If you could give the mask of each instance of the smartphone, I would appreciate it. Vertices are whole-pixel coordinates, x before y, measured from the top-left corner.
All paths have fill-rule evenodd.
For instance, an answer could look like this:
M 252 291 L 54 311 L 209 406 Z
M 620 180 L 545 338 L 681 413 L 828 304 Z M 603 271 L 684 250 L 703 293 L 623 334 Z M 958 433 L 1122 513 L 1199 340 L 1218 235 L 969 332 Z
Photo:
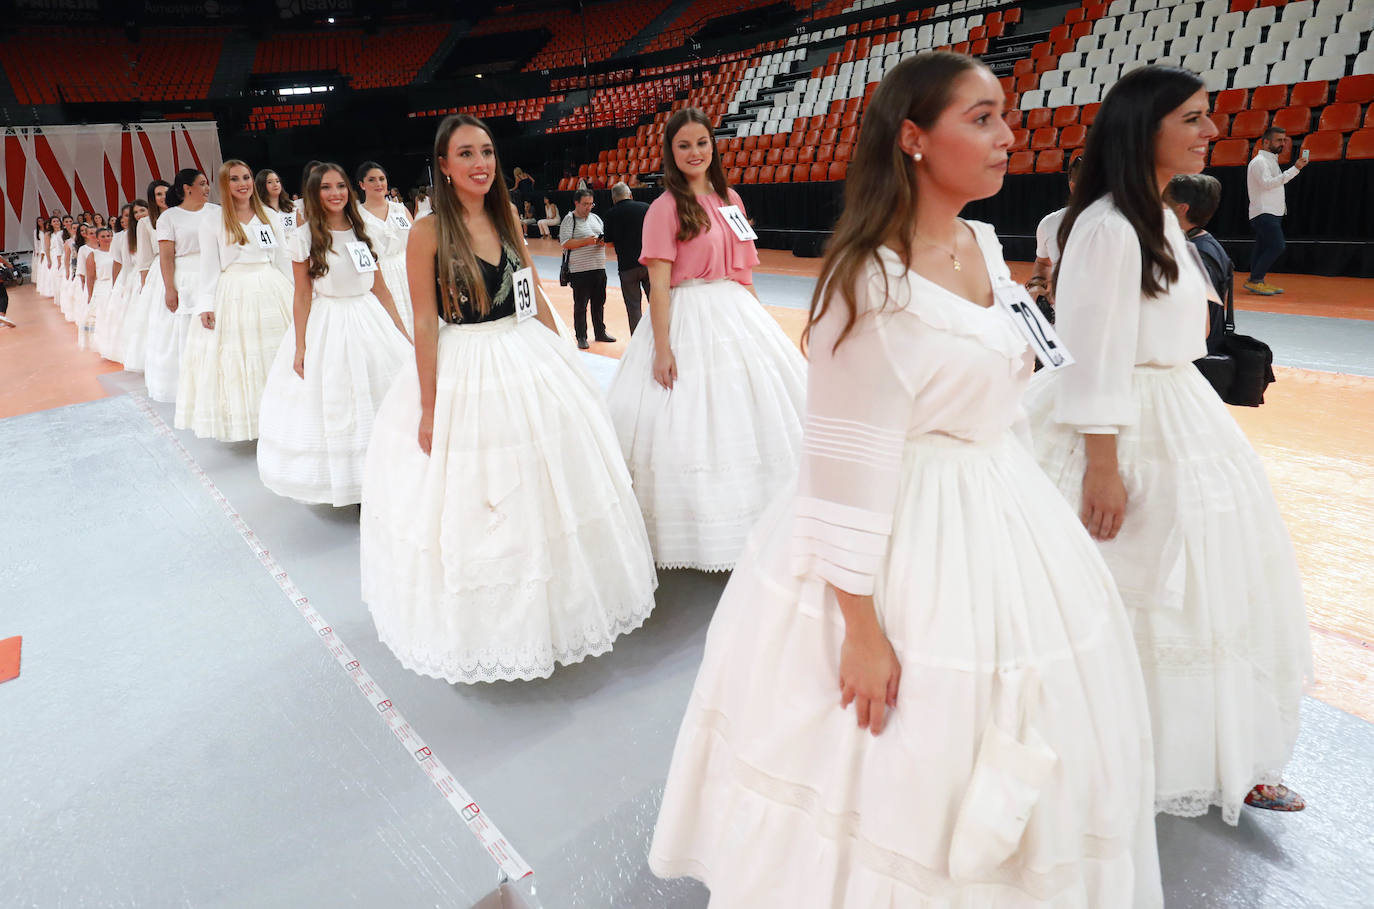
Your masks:
M 1310 156 L 1310 149 L 1303 149 L 1301 152 L 1301 156 L 1304 161 L 1308 160 Z

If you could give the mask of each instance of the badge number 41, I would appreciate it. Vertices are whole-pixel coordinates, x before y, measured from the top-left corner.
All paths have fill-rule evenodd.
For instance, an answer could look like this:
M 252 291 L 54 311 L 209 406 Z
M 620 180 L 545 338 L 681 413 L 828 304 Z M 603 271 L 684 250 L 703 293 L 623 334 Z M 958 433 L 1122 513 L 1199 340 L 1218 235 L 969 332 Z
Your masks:
M 737 237 L 742 241 L 757 240 L 757 235 L 739 207 L 734 205 L 727 205 L 720 208 L 720 213 Z
M 531 268 L 527 267 L 514 272 L 512 288 L 515 305 L 517 321 L 522 322 L 537 314 L 537 305 L 533 280 L 533 273 Z

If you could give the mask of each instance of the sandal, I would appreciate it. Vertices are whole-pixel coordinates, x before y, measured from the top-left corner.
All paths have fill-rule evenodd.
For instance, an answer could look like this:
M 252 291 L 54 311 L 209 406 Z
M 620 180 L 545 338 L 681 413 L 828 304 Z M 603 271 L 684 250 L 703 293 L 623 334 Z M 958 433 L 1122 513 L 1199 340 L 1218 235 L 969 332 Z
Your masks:
M 1265 810 L 1288 812 L 1302 811 L 1306 807 L 1304 798 L 1283 784 L 1271 785 L 1260 784 L 1254 787 L 1247 795 L 1244 801 L 1249 806 Z

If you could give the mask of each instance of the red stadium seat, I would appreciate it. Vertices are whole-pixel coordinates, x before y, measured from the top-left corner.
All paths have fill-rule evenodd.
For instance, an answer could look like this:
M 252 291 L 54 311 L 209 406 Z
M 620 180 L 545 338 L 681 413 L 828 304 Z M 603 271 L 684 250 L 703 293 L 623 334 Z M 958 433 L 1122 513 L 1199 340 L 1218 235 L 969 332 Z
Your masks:
M 1030 151 L 1016 151 L 1011 154 L 1009 159 L 1008 172 L 1011 174 L 1024 174 L 1031 173 L 1034 167 L 1035 157 L 1035 153 Z
M 1057 128 L 1061 128 L 1072 125 L 1077 124 L 1080 112 L 1078 106 L 1065 106 L 1054 109 L 1053 120 L 1051 125 Z
M 1034 169 L 1034 173 L 1062 173 L 1065 165 L 1065 151 L 1061 149 L 1048 149 L 1040 152 L 1037 157 Z
M 1026 114 L 1025 128 L 1033 131 L 1051 126 L 1053 122 L 1054 110 L 1047 108 L 1034 108 Z
M 1342 133 L 1335 131 L 1318 131 L 1307 136 L 1302 143 L 1302 151 L 1307 152 L 1311 161 L 1328 161 L 1340 159 L 1342 155 L 1343 137 Z
M 728 170 L 734 166 L 735 156 L 734 152 L 727 151 L 720 155 L 722 167 Z
M 744 137 L 737 136 L 729 139 L 728 145 L 730 150 L 737 152 L 744 148 Z
M 1085 20 L 1094 21 L 1101 18 L 1106 15 L 1108 8 L 1108 4 L 1104 2 L 1084 6 L 1085 16 Z
M 1058 57 L 1051 54 L 1036 59 L 1035 64 L 1035 73 L 1041 74 L 1058 69 Z
M 1282 128 L 1287 131 L 1290 136 L 1300 136 L 1305 134 L 1310 130 L 1311 112 L 1307 107 L 1294 107 L 1290 106 L 1277 111 L 1274 116 L 1273 125 Z
M 781 163 L 785 165 L 795 165 L 798 161 L 798 149 L 790 147 L 781 150 Z
M 755 166 L 745 168 L 741 182 L 745 184 L 755 184 L 759 182 L 759 168 Z
M 981 56 L 987 53 L 989 49 L 989 40 L 985 38 L 972 41 L 970 47 L 970 54 L 974 56 Z
M 1212 147 L 1210 164 L 1215 167 L 1224 166 L 1243 166 L 1248 164 L 1250 156 L 1249 151 L 1250 142 L 1243 139 L 1225 139 L 1215 142 Z
M 1075 42 L 1079 39 L 1087 35 L 1092 34 L 1093 23 L 1088 21 L 1082 21 L 1073 25 L 1071 32 L 1071 37 Z
M 1346 159 L 1374 159 L 1374 129 L 1362 129 L 1352 134 L 1347 145 L 1345 155 Z
M 1231 0 L 1229 10 L 1235 12 L 1248 12 L 1254 9 L 1258 4 L 1258 0 Z
M 851 144 L 857 142 L 857 136 L 858 130 L 857 126 L 846 126 L 840 130 L 837 141 L 840 143 L 847 143 Z
M 1060 137 L 1060 147 L 1066 149 L 1076 149 L 1085 145 L 1087 128 L 1081 124 L 1072 124 L 1063 128 Z
M 1051 49 L 1052 55 L 1056 58 L 1064 54 L 1074 52 L 1076 45 L 1076 39 L 1069 37 L 1064 38 L 1064 39 L 1052 42 Z
M 829 163 L 815 163 L 811 165 L 809 180 L 813 182 L 823 182 L 828 180 Z
M 1340 102 L 1327 106 L 1322 113 L 1318 126 L 1318 131 L 1328 131 L 1349 132 L 1358 128 L 1360 124 L 1360 105 L 1352 102 Z
M 1217 92 L 1212 109 L 1213 113 L 1226 114 L 1234 114 L 1246 109 L 1247 105 L 1247 93 L 1245 89 L 1226 89 Z
M 805 146 L 798 150 L 798 159 L 796 163 L 803 165 L 809 165 L 815 162 L 816 148 L 813 146 Z
M 832 161 L 834 156 L 834 145 L 824 145 L 817 148 L 815 158 L 815 162 L 820 163 L 828 163 Z
M 1068 25 L 1059 25 L 1051 28 L 1049 32 L 1049 42 L 1055 42 L 1069 38 L 1070 29 Z
M 1086 126 L 1091 126 L 1097 113 L 1101 106 L 1100 102 L 1095 102 L 1084 105 L 1080 114 L 1080 122 Z
M 776 166 L 782 163 L 782 150 L 778 148 L 772 148 L 766 155 L 764 163 L 770 166 Z
M 820 140 L 821 144 L 832 145 L 840 140 L 839 131 L 835 129 L 826 129 L 821 132 Z
M 1031 150 L 1042 150 L 1054 148 L 1058 147 L 1058 131 L 1051 127 L 1044 128 L 1035 130 L 1032 134 L 1030 145 Z
M 1366 103 L 1374 101 L 1374 74 L 1364 74 L 1343 77 L 1338 81 L 1335 101 L 1340 102 Z
M 1231 118 L 1228 114 L 1214 112 L 1208 116 L 1211 118 L 1218 130 L 1218 138 L 1225 138 L 1230 135 L 1231 123 Z
M 757 148 L 759 137 L 751 135 L 744 138 L 742 148 L 745 150 L 752 150 Z
M 793 166 L 789 164 L 784 164 L 779 166 L 775 169 L 773 182 L 778 183 L 783 183 L 792 182 L 793 178 Z
M 1371 105 L 1367 110 L 1367 111 L 1363 125 L 1364 128 L 1374 128 L 1374 105 Z
M 1022 14 L 1020 8 L 1014 8 L 1004 12 L 1002 18 L 1003 24 L 1015 24 L 1022 22 Z
M 830 165 L 828 175 L 828 179 L 832 181 L 836 181 L 845 179 L 847 172 L 847 162 L 841 161 L 833 161 Z
M 1290 104 L 1294 106 L 1311 107 L 1317 107 L 1326 104 L 1329 96 L 1329 83 L 1324 80 L 1300 82 L 1293 86 Z
M 847 162 L 852 159 L 853 144 L 846 142 L 841 142 L 835 146 L 835 148 L 833 160 Z
M 1286 106 L 1288 102 L 1289 89 L 1288 85 L 1272 85 L 1255 88 L 1249 105 L 1252 110 L 1259 110 L 1274 111 Z
M 1068 11 L 1065 16 L 1065 23 L 1071 26 L 1084 20 L 1084 10 L 1081 8 L 1076 8 Z
M 1265 110 L 1247 110 L 1236 115 L 1231 125 L 1230 136 L 1237 138 L 1254 139 L 1260 137 L 1269 124 L 1269 112 Z
M 1013 141 L 1010 149 L 1014 151 L 1028 148 L 1030 140 L 1030 130 L 1015 128 L 1012 130 L 1013 136 Z
M 1013 72 L 1014 76 L 1020 76 L 1033 73 L 1035 66 L 1034 60 L 1027 58 L 1015 61 L 1013 68 Z
M 1024 120 L 1024 112 L 1018 109 L 1008 109 L 1004 111 L 1003 118 L 1010 128 L 1015 129 L 1022 128 Z
M 738 167 L 730 169 L 727 173 L 727 182 L 732 185 L 739 185 L 742 181 L 743 173 L 743 169 Z
M 1015 90 L 1019 93 L 1034 90 L 1039 82 L 1040 74 L 1032 72 L 1024 75 L 1017 76 L 1015 80 Z

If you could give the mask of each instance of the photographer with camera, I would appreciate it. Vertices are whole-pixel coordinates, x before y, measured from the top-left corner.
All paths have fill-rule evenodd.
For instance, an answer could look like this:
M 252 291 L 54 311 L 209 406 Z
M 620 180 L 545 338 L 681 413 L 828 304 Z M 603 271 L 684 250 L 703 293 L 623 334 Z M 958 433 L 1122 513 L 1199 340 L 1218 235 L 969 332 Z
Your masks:
M 6 287 L 6 282 L 17 278 L 18 273 L 16 268 L 2 255 L 0 255 L 0 327 L 15 328 L 16 324 L 7 318 L 8 294 Z
M 569 252 L 570 283 L 574 297 L 574 326 L 578 347 L 584 350 L 589 348 L 587 337 L 587 309 L 589 304 L 597 342 L 613 342 L 617 340 L 606 332 L 604 320 L 607 280 L 604 232 L 605 228 L 601 218 L 593 213 L 593 192 L 579 189 L 574 195 L 574 208 L 563 220 L 560 226 L 559 239 L 563 249 Z

